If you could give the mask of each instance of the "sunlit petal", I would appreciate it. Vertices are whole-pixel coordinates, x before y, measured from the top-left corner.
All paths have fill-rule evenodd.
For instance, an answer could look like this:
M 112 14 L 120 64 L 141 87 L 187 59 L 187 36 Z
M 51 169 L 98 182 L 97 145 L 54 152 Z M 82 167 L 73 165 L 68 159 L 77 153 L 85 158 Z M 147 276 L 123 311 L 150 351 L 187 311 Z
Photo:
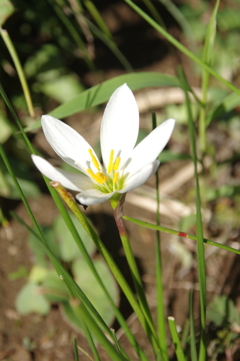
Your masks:
M 59 120 L 49 115 L 44 115 L 41 120 L 44 133 L 49 143 L 56 153 L 66 162 L 72 166 L 80 170 L 85 173 L 92 159 L 89 150 L 90 148 L 99 165 L 100 165 L 96 155 L 92 148 L 86 140 L 78 133 L 72 128 L 66 124 Z
M 103 193 L 100 191 L 96 189 L 91 189 L 84 192 L 78 194 L 76 197 L 79 202 L 84 205 L 92 205 L 101 203 L 110 198 L 114 193 L 115 192 L 109 193 Z
M 63 187 L 76 191 L 84 191 L 89 189 L 93 187 L 93 183 L 91 181 L 87 176 L 79 174 L 69 172 L 58 169 L 54 167 L 48 162 L 44 159 L 38 156 L 34 155 L 32 155 L 32 159 L 37 168 L 41 171 L 40 172 L 53 181 L 58 181 Z
M 160 164 L 161 163 L 157 160 L 152 163 L 146 166 L 140 171 L 132 176 L 128 179 L 126 185 L 119 193 L 125 193 L 140 186 L 146 182 L 156 171 L 158 168 Z
M 130 157 L 132 161 L 125 167 L 125 172 L 130 174 L 130 176 L 134 174 L 143 168 L 148 164 L 152 163 L 156 160 L 158 156 L 166 145 L 172 133 L 175 123 L 175 119 L 169 119 L 164 122 L 155 129 L 134 148 Z
M 105 167 L 107 169 L 111 150 L 114 150 L 114 156 L 116 157 L 120 156 L 122 165 L 131 152 L 136 142 L 139 128 L 139 113 L 136 101 L 132 92 L 126 84 L 125 84 L 116 89 L 110 99 L 105 110 L 101 126 L 100 137 L 102 156 Z

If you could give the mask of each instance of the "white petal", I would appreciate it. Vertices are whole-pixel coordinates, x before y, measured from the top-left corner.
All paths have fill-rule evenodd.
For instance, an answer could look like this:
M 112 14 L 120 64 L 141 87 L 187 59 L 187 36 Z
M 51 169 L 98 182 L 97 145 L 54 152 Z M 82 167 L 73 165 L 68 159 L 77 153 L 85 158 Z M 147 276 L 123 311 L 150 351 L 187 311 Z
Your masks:
M 142 185 L 143 184 L 155 173 L 159 166 L 160 162 L 157 160 L 152 163 L 146 166 L 139 172 L 130 177 L 127 181 L 125 188 L 120 191 L 119 193 L 125 193 Z
M 84 191 L 93 187 L 93 184 L 91 180 L 86 176 L 74 173 L 67 172 L 59 169 L 57 169 L 44 159 L 38 156 L 34 155 L 32 155 L 32 159 L 37 168 L 47 177 L 53 181 L 57 181 L 58 182 L 64 187 L 75 191 Z
M 96 189 L 91 189 L 76 195 L 77 200 L 82 204 L 85 205 L 89 205 L 98 204 L 104 202 L 104 201 L 109 199 L 114 193 L 114 192 L 106 194 L 107 193 L 102 193 L 102 192 Z
M 92 164 L 91 168 L 95 173 L 96 169 L 91 162 L 91 157 L 89 151 L 91 149 L 100 166 L 100 164 L 97 157 L 92 148 L 84 138 L 72 128 L 66 124 L 59 120 L 49 115 L 44 115 L 41 120 L 44 133 L 49 143 L 56 153 L 66 162 L 85 173 L 87 173 L 86 171 Z
M 114 157 L 120 156 L 122 165 L 131 152 L 136 142 L 139 128 L 139 113 L 136 101 L 132 92 L 126 84 L 124 84 L 115 90 L 110 99 L 106 107 L 103 117 L 100 134 L 101 150 L 103 160 L 106 170 L 108 166 L 110 157 L 110 151 L 114 149 Z
M 157 159 L 158 156 L 166 145 L 172 133 L 175 123 L 175 119 L 168 119 L 151 132 L 148 136 L 141 141 L 132 152 L 131 156 L 131 160 L 127 166 L 124 171 L 125 173 L 129 173 L 129 176 L 136 173 L 147 165 L 153 162 Z

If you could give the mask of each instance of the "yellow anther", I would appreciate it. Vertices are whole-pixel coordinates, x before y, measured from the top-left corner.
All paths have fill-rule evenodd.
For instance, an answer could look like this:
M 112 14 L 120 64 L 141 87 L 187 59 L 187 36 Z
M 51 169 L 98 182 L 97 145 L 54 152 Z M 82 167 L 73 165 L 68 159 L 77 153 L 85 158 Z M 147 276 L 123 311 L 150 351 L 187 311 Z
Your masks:
M 114 172 L 113 183 L 114 184 L 116 184 L 118 180 L 118 176 L 119 176 L 118 172 Z
M 108 179 L 108 177 L 103 174 L 104 173 L 98 172 L 96 174 L 102 181 L 102 183 L 106 182 Z
M 95 156 L 94 157 L 93 151 L 92 149 L 88 149 L 88 151 L 91 157 L 93 163 L 97 170 L 101 170 L 101 168 L 98 161 Z
M 114 162 L 114 166 L 113 170 L 116 171 L 118 170 L 120 165 L 121 159 L 120 157 L 117 157 L 115 163 Z
M 96 175 L 91 169 L 87 169 L 87 172 L 97 183 L 102 184 L 107 180 L 107 177 L 100 172 L 99 171 Z
M 114 166 L 114 161 L 113 163 L 114 159 L 114 150 L 111 150 L 110 154 L 110 158 L 107 172 L 109 175 L 112 171 Z

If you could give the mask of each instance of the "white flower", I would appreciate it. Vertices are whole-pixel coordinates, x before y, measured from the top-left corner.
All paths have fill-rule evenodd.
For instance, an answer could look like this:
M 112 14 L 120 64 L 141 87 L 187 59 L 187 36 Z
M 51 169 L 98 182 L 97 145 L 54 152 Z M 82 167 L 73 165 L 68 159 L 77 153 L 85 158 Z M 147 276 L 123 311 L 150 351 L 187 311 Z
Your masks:
M 115 200 L 119 200 L 122 193 L 125 193 L 145 183 L 156 171 L 160 163 L 157 158 L 167 143 L 173 130 L 175 122 L 174 119 L 169 119 L 155 129 L 142 141 L 134 148 L 138 136 L 139 126 L 139 113 L 136 101 L 131 91 L 126 84 L 118 87 L 111 97 L 104 112 L 100 133 L 100 138 L 103 166 L 100 162 L 93 149 L 83 137 L 70 127 L 61 121 L 48 115 L 42 116 L 42 127 L 45 134 L 46 138 L 54 150 L 63 160 L 82 172 L 84 174 L 78 174 L 69 172 L 54 168 L 50 163 L 38 156 L 32 155 L 33 161 L 38 169 L 46 176 L 53 181 L 57 181 L 67 188 L 79 192 L 76 197 L 79 202 L 85 205 L 89 205 L 101 203 L 108 199 Z

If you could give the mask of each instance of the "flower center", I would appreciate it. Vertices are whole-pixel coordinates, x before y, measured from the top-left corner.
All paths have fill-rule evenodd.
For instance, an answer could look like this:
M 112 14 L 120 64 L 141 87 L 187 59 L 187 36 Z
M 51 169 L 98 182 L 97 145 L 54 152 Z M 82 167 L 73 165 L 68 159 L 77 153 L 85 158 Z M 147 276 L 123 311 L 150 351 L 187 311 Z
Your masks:
M 121 158 L 119 157 L 114 158 L 114 150 L 110 150 L 109 163 L 107 168 L 107 172 L 103 171 L 101 166 L 96 158 L 93 153 L 92 149 L 89 149 L 88 151 L 91 157 L 92 162 L 95 167 L 98 170 L 95 174 L 92 169 L 88 168 L 87 171 L 88 175 L 96 182 L 99 184 L 99 190 L 100 190 L 105 193 L 113 192 L 113 191 L 122 189 L 124 184 L 124 177 L 119 177 L 119 169 L 121 161 Z

